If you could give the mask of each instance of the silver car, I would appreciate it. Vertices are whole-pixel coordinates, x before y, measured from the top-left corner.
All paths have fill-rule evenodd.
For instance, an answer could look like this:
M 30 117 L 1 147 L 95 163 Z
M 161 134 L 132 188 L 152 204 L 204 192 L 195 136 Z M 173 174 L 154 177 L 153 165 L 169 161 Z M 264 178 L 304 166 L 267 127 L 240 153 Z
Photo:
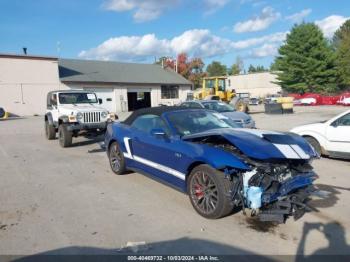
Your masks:
M 220 101 L 210 100 L 211 101 L 205 100 L 195 100 L 191 101 L 187 101 L 180 104 L 182 106 L 192 108 L 203 108 L 215 111 L 220 113 L 224 115 L 236 123 L 239 127 L 248 128 L 256 128 L 255 125 L 255 121 L 247 114 L 246 113 L 237 111 L 231 106 L 230 105 Z

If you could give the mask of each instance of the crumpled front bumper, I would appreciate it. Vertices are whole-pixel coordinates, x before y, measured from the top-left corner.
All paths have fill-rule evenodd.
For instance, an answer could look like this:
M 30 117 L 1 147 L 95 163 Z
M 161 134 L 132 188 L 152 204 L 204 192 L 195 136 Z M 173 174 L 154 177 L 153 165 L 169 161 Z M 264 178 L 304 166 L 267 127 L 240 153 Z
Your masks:
M 105 130 L 107 126 L 107 122 L 104 122 L 100 123 L 73 123 L 67 126 L 68 131 L 72 131 L 89 130 L 97 130 L 97 129 L 101 130 Z
M 301 174 L 288 179 L 281 183 L 280 187 L 279 187 L 278 191 L 277 191 L 273 193 L 263 193 L 262 196 L 262 203 L 263 203 L 267 204 L 275 201 L 295 190 L 301 188 L 311 185 L 312 185 L 313 182 L 317 177 L 316 173 L 312 172 L 307 172 L 309 173 L 303 173 Z
M 288 179 L 281 183 L 277 191 L 272 193 L 262 193 L 262 201 L 263 205 L 259 212 L 258 216 L 261 221 L 269 221 L 281 223 L 284 223 L 288 216 L 294 216 L 295 221 L 296 220 L 303 216 L 305 212 L 309 210 L 308 206 L 305 203 L 314 191 L 316 190 L 313 186 L 313 182 L 318 176 L 313 172 L 306 172 Z

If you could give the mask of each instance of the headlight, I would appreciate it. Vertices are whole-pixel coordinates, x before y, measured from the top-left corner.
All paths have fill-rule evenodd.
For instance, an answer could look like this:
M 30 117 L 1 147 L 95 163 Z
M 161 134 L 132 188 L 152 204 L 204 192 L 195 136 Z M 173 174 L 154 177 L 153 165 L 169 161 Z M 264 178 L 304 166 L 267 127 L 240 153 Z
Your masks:
M 107 112 L 102 112 L 101 115 L 102 118 L 106 118 L 108 114 Z
M 80 120 L 83 118 L 83 114 L 80 112 L 78 112 L 76 116 L 77 119 Z
M 69 122 L 76 122 L 77 118 L 76 120 L 76 116 L 73 115 L 69 115 L 68 118 Z
M 109 113 L 108 116 L 109 119 L 113 121 L 117 120 L 118 118 L 118 116 L 114 113 Z

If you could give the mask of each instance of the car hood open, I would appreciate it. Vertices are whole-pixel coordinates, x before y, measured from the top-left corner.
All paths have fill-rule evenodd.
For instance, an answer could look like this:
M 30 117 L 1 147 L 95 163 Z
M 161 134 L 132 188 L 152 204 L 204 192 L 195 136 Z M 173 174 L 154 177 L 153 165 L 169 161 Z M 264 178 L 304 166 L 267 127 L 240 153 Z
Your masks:
M 306 140 L 299 136 L 291 133 L 284 133 L 262 130 L 256 130 L 240 128 L 223 128 L 221 129 L 215 129 L 182 137 L 183 141 L 198 141 L 198 139 L 215 136 L 220 136 L 224 138 L 233 145 L 237 147 L 242 153 L 251 158 L 260 160 L 273 159 L 308 159 L 316 157 L 317 155 L 311 146 L 306 141 Z

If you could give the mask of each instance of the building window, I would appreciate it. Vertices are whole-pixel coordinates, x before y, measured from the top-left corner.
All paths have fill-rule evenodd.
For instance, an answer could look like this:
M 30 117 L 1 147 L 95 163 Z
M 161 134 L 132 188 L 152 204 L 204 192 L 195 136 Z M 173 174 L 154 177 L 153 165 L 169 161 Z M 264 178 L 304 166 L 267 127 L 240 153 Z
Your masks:
M 175 99 L 179 98 L 179 86 L 169 85 L 165 85 L 161 86 L 161 98 L 164 99 Z

